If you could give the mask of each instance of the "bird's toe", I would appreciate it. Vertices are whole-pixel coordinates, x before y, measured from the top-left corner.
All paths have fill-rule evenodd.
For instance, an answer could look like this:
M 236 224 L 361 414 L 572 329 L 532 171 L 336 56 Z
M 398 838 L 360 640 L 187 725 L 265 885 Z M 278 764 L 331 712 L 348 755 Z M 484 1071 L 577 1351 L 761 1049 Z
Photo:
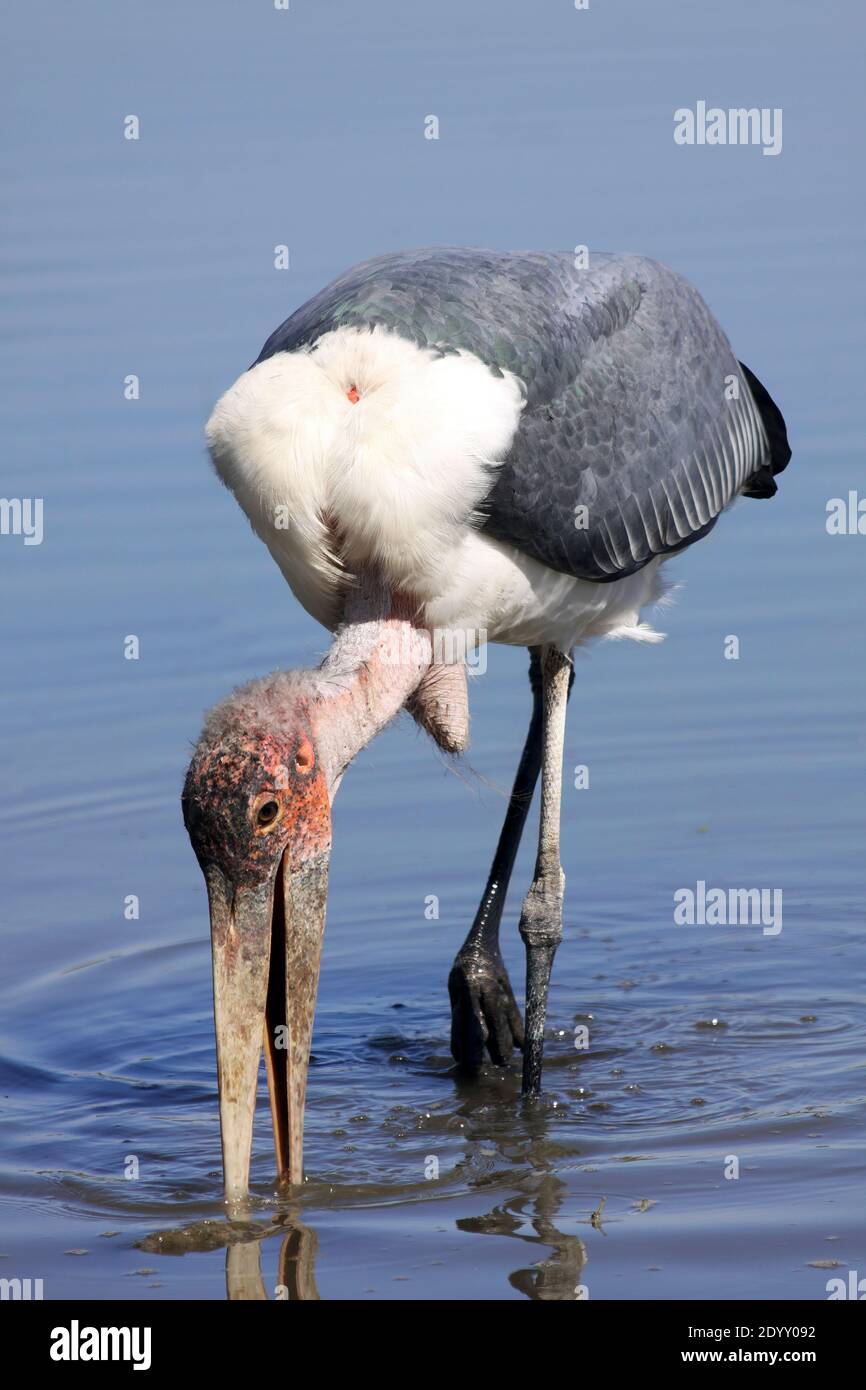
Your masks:
M 465 1070 L 476 1073 L 484 1061 L 485 1048 L 494 1064 L 508 1065 L 515 1047 L 522 1048 L 524 1039 L 522 1018 L 513 994 L 507 972 L 501 958 L 476 953 L 470 958 L 457 957 L 449 977 L 449 991 L 452 1010 L 451 1033 L 451 1051 L 455 1061 Z

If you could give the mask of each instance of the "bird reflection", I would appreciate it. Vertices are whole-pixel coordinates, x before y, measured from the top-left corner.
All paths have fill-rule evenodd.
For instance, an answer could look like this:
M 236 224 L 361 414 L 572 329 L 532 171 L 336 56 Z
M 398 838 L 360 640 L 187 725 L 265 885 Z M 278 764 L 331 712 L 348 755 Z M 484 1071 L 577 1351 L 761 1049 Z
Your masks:
M 509 1274 L 509 1284 L 532 1301 L 576 1301 L 587 1296 L 581 1277 L 587 1258 L 586 1248 L 580 1237 L 563 1233 L 553 1224 L 566 1192 L 565 1184 L 552 1173 L 547 1172 L 537 1176 L 537 1186 L 534 1192 L 517 1196 L 494 1208 L 487 1214 L 457 1221 L 458 1229 L 475 1234 L 509 1236 L 532 1245 L 552 1246 L 552 1253 L 546 1258 L 526 1268 L 520 1268 Z
M 248 1213 L 237 1212 L 229 1221 L 204 1221 L 182 1228 L 152 1234 L 139 1243 L 139 1248 L 149 1252 L 170 1255 L 212 1251 L 222 1247 L 226 1249 L 226 1288 L 228 1301 L 255 1301 L 269 1298 L 262 1275 L 261 1252 L 263 1241 L 282 1233 L 273 1298 L 277 1301 L 316 1301 L 320 1299 L 315 1276 L 315 1263 L 318 1247 L 317 1234 L 292 1214 L 286 1213 L 268 1224 L 251 1220 Z
M 489 1086 L 483 1073 L 480 1079 L 457 1078 L 458 1112 L 474 1144 L 465 1166 L 468 1170 L 477 1165 L 478 1155 L 493 1154 L 488 1171 L 478 1173 L 471 1186 L 479 1189 L 487 1182 L 509 1181 L 499 1169 L 494 1156 L 501 1151 L 502 1134 L 508 1135 L 509 1161 L 528 1166 L 515 1195 L 483 1215 L 459 1219 L 456 1224 L 460 1231 L 474 1234 L 508 1236 L 531 1245 L 550 1247 L 550 1255 L 528 1267 L 515 1270 L 508 1277 L 510 1285 L 533 1301 L 575 1301 L 589 1297 L 581 1276 L 588 1257 L 583 1240 L 560 1231 L 554 1223 L 567 1194 L 567 1185 L 557 1176 L 552 1165 L 564 1155 L 550 1140 L 551 1111 L 543 1105 L 529 1105 L 522 1110 L 520 1131 L 515 1133 L 512 1116 L 508 1110 L 510 1096 L 502 1093 L 498 1084 Z
M 315 1277 L 315 1264 L 318 1242 L 315 1231 L 295 1219 L 279 1223 L 286 1232 L 280 1246 L 277 1277 L 274 1298 L 278 1301 L 316 1301 L 320 1299 Z M 272 1226 L 266 1228 L 253 1240 L 228 1246 L 226 1253 L 226 1279 L 227 1297 L 229 1301 L 267 1300 L 268 1296 L 261 1273 L 261 1242 L 275 1230 Z
M 507 1172 L 503 1170 L 502 1116 L 509 1101 L 482 1083 L 472 1089 L 458 1081 L 458 1115 L 466 1124 L 467 1149 L 453 1176 L 462 1192 L 480 1194 L 487 1185 L 513 1192 L 485 1213 L 456 1220 L 457 1229 L 468 1234 L 509 1237 L 536 1249 L 526 1252 L 526 1262 L 507 1275 L 509 1285 L 532 1301 L 579 1301 L 589 1297 L 583 1276 L 588 1257 L 585 1243 L 577 1234 L 568 1234 L 555 1224 L 568 1195 L 568 1185 L 555 1171 L 566 1155 L 549 1137 L 551 1114 L 543 1105 L 524 1109 L 519 1137 L 508 1125 Z M 252 1206 L 245 1201 L 232 1207 L 229 1220 L 207 1221 L 149 1236 L 140 1248 L 166 1255 L 226 1249 L 226 1293 L 229 1301 L 320 1301 L 316 1278 L 318 1239 L 314 1229 L 301 1220 L 299 1206 L 292 1201 L 268 1222 L 254 1219 Z M 262 1272 L 262 1244 L 276 1235 L 281 1237 L 274 1289 L 267 1288 Z M 603 1233 L 604 1198 L 586 1223 Z

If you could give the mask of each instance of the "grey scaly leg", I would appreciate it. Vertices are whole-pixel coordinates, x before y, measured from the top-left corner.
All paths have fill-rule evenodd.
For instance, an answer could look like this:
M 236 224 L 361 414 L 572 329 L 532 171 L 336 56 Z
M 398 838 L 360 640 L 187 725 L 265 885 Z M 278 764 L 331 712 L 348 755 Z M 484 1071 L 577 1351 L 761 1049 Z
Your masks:
M 522 1088 L 524 1095 L 536 1096 L 540 1088 L 548 989 L 554 956 L 562 936 L 564 877 L 560 861 L 560 830 L 562 771 L 566 712 L 572 667 L 570 658 L 554 646 L 545 646 L 542 657 L 543 713 L 542 779 L 539 841 L 534 880 L 524 902 L 519 928 L 527 952 L 525 1030 Z

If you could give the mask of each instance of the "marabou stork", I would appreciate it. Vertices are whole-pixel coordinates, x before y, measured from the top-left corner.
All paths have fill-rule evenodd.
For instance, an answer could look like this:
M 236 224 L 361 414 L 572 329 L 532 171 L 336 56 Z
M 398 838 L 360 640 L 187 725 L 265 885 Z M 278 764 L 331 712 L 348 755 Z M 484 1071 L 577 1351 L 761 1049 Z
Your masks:
M 476 918 L 450 972 L 451 1049 L 457 1062 L 474 1069 L 486 1049 L 498 1064 L 523 1047 L 523 1092 L 539 1090 L 548 981 L 562 930 L 563 887 L 559 834 L 563 742 L 573 647 L 599 635 L 658 641 L 639 611 L 659 594 L 662 561 L 705 535 L 736 496 L 770 497 L 790 456 L 783 417 L 760 382 L 736 357 L 716 320 L 691 284 L 665 266 L 635 254 L 595 254 L 584 270 L 569 255 L 435 248 L 384 255 L 347 272 L 291 315 L 213 410 L 205 435 L 213 462 L 306 610 L 336 634 L 324 663 L 315 670 L 276 673 L 237 690 L 208 714 L 182 793 L 185 824 L 207 883 L 211 921 L 222 1149 L 227 1198 L 247 1192 L 258 1065 L 263 1039 L 280 1179 L 300 1181 L 305 1090 L 325 914 L 333 797 L 354 756 L 404 707 L 450 753 L 465 748 L 469 729 L 464 647 L 475 638 L 529 646 L 533 712 L 498 846 Z M 497 941 L 504 896 L 539 770 L 542 780 L 538 854 L 519 927 L 527 952 L 526 1036 Z

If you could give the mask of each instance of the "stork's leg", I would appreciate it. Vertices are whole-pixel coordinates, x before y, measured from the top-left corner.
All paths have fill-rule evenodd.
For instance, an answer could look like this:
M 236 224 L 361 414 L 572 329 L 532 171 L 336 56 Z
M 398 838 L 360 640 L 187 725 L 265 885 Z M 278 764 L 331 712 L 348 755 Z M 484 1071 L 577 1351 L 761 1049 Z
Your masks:
M 500 921 L 513 867 L 541 764 L 543 717 L 541 659 L 541 648 L 530 648 L 529 676 L 533 700 L 532 715 L 492 866 L 473 924 L 453 964 L 448 981 L 452 1009 L 451 1050 L 456 1061 L 468 1071 L 477 1070 L 483 1059 L 485 1044 L 494 1063 L 506 1064 L 515 1046 L 523 1046 L 523 1025 L 499 947 Z
M 553 646 L 545 646 L 542 657 L 543 723 L 541 808 L 538 852 L 533 883 L 524 901 L 519 930 L 526 947 L 526 1022 L 523 1067 L 523 1093 L 536 1096 L 540 1088 L 548 989 L 554 956 L 562 935 L 564 877 L 560 860 L 560 827 L 562 772 L 566 712 L 572 669 L 570 658 Z

